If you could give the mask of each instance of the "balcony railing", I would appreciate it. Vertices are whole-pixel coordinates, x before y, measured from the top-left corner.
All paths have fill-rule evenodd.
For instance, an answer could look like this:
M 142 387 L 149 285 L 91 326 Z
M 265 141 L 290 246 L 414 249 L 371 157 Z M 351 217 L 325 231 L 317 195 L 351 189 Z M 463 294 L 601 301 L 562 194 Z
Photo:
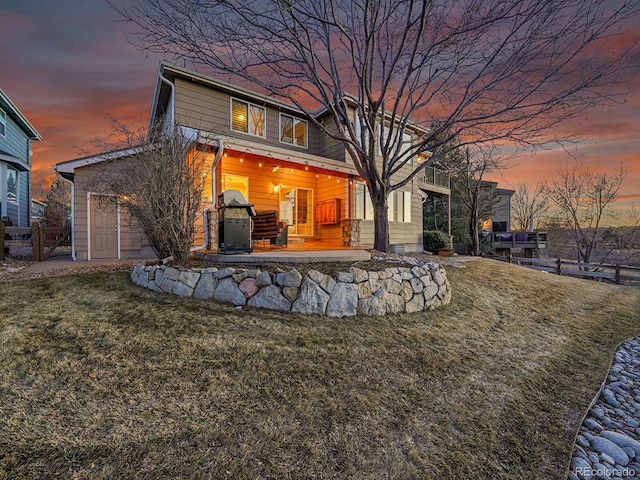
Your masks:
M 494 248 L 532 248 L 541 249 L 546 248 L 548 237 L 547 232 L 539 231 L 535 231 L 533 232 L 495 232 L 491 234 L 491 241 Z
M 450 190 L 450 175 L 443 171 L 431 166 L 426 166 L 424 170 L 424 175 L 423 179 L 424 183 L 437 186 L 444 187 Z

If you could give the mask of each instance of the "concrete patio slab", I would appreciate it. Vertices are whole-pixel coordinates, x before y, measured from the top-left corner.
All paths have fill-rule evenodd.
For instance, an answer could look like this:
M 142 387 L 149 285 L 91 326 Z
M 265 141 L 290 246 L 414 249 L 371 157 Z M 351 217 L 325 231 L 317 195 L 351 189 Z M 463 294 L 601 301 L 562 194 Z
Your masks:
M 333 262 L 352 262 L 372 259 L 369 251 L 363 250 L 349 250 L 325 250 L 303 251 L 274 251 L 254 252 L 250 254 L 229 254 L 229 255 L 210 253 L 198 253 L 196 258 L 203 258 L 208 261 L 214 263 L 262 263 L 266 262 L 289 263 L 310 263 Z

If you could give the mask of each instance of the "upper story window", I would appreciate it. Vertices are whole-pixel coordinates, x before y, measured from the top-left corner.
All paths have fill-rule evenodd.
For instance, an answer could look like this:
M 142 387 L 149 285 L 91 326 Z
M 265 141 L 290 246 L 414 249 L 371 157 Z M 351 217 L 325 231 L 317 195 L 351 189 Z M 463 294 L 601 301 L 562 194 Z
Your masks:
M 7 202 L 17 203 L 18 195 L 18 171 L 11 167 L 7 167 Z
M 306 120 L 301 119 L 289 115 L 281 114 L 280 117 L 280 142 L 290 144 L 307 148 L 308 124 Z
M 4 110 L 0 109 L 0 136 L 4 137 L 6 134 L 6 114 Z
M 231 99 L 231 129 L 235 131 L 241 132 L 256 136 L 265 137 L 265 124 L 266 112 L 265 108 L 235 99 Z

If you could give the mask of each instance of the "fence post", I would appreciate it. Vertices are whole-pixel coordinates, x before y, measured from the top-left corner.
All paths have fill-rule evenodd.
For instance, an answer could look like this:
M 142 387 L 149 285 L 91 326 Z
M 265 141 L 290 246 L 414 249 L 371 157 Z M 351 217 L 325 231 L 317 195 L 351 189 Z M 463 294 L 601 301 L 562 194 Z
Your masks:
M 557 258 L 556 265 L 556 274 L 561 275 L 561 268 L 562 260 L 559 258 Z
M 0 221 L 0 261 L 4 261 L 4 257 L 5 253 L 4 249 L 5 233 L 5 227 L 4 223 Z
M 32 242 L 33 260 L 37 262 L 43 261 L 44 259 L 42 244 L 43 244 L 43 229 L 38 222 L 32 222 Z
M 620 272 L 621 269 L 619 264 L 618 264 L 616 265 L 615 266 L 615 282 L 616 284 L 620 284 L 621 283 Z

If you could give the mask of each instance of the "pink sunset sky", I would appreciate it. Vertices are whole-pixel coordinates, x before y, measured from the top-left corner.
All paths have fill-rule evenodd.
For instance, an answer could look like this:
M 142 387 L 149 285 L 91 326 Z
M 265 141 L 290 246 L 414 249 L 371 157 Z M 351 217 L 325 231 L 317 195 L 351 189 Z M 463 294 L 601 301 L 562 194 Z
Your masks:
M 33 143 L 33 195 L 37 199 L 55 177 L 52 164 L 98 152 L 94 139 L 106 137 L 111 131 L 111 117 L 130 126 L 147 124 L 160 55 L 143 54 L 125 40 L 125 33 L 130 26 L 117 21 L 117 15 L 105 0 L 71 0 L 45 1 L 3 0 L 0 6 L 0 86 L 43 137 L 42 141 Z M 616 208 L 624 216 L 634 204 L 640 209 L 640 74 L 632 84 L 616 86 L 619 91 L 627 92 L 625 103 L 612 107 L 598 107 L 583 118 L 563 126 L 567 131 L 583 133 L 585 137 L 579 144 L 522 154 L 508 160 L 509 168 L 490 177 L 503 187 L 514 189 L 523 182 L 532 188 L 540 181 L 554 181 L 559 168 L 572 159 L 568 152 L 580 158 L 587 167 L 604 172 L 614 172 L 621 164 L 628 173 Z M 635 59 L 636 69 L 640 72 L 640 59 Z M 635 38 L 640 32 L 629 33 L 628 38 Z M 608 223 L 625 223 L 612 220 Z

